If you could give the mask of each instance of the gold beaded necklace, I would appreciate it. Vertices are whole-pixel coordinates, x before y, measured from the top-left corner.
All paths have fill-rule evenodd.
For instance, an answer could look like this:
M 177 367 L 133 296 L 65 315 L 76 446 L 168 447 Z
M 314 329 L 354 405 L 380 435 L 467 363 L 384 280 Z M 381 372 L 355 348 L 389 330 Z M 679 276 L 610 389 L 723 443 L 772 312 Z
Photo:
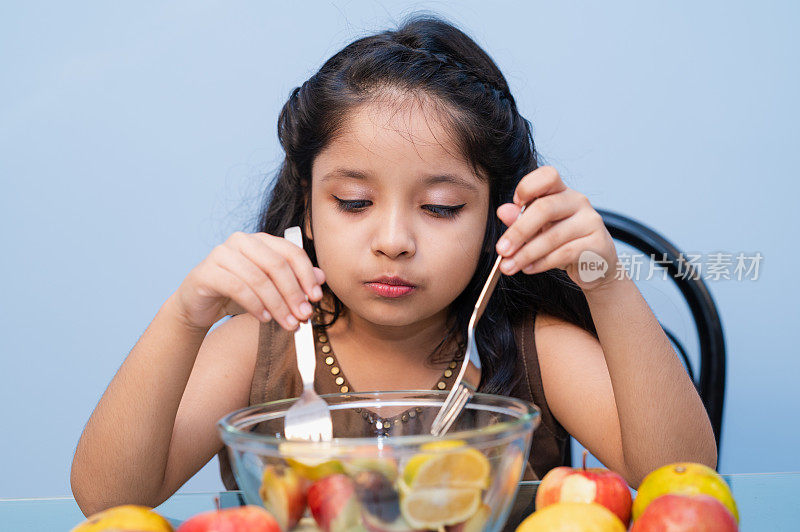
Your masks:
M 315 333 L 321 345 L 321 351 L 325 357 L 324 362 L 334 379 L 336 385 L 341 393 L 350 393 L 351 388 L 338 365 L 327 335 L 324 329 L 318 332 L 315 326 Z M 398 425 L 415 419 L 422 409 L 418 407 L 392 417 L 382 418 L 374 413 L 355 409 L 355 413 L 360 413 L 367 424 L 374 425 L 378 434 L 387 435 L 389 428 L 393 425 Z M 457 351 L 456 355 L 449 363 L 436 385 L 434 389 L 443 390 L 447 389 L 449 380 L 453 375 L 463 354 Z

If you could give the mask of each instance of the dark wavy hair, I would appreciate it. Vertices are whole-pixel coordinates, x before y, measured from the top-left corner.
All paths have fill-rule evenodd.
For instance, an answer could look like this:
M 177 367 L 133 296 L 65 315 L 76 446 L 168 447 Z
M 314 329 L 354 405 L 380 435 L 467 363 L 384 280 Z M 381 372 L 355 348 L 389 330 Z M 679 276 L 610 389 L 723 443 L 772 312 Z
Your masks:
M 465 33 L 434 15 L 415 15 L 405 21 L 399 28 L 358 39 L 331 57 L 313 76 L 292 91 L 278 118 L 278 137 L 286 155 L 256 220 L 256 230 L 281 237 L 287 227 L 301 225 L 310 214 L 311 170 L 315 157 L 341 132 L 348 112 L 381 96 L 391 89 L 430 100 L 450 126 L 465 159 L 470 162 L 477 176 L 490 180 L 489 214 L 479 263 L 469 284 L 450 306 L 451 329 L 430 356 L 435 359 L 452 339 L 462 349 L 470 314 L 496 257 L 495 243 L 506 228 L 495 213 L 500 204 L 512 202 L 514 189 L 524 175 L 539 167 L 530 122 L 520 115 L 506 80 L 492 59 Z M 555 269 L 537 274 L 502 275 L 477 329 L 476 338 L 484 367 L 480 389 L 488 393 L 509 393 L 519 376 L 514 374 L 517 352 L 513 328 L 540 311 L 559 317 L 597 335 L 583 291 L 561 269 Z M 323 326 L 330 326 L 346 309 L 327 286 L 322 286 L 334 308 L 317 310 L 329 320 L 316 322 Z M 318 265 L 313 242 L 304 237 L 304 247 L 314 266 Z

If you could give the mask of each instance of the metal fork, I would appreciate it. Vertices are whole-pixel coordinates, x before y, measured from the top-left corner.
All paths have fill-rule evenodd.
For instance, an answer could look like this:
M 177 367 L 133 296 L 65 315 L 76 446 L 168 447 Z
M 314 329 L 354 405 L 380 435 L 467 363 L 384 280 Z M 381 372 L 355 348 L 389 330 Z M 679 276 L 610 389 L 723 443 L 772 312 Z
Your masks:
M 462 362 L 461 367 L 453 386 L 432 424 L 431 434 L 438 437 L 446 433 L 465 406 L 475 393 L 481 377 L 481 363 L 475 340 L 475 330 L 478 322 L 482 316 L 499 279 L 500 273 L 499 266 L 503 257 L 499 254 L 477 300 L 468 325 L 468 334 L 466 354 Z M 467 369 L 471 363 L 477 371 L 477 375 L 467 376 Z M 523 206 L 518 215 L 517 219 L 521 216 L 527 206 Z
M 284 434 L 287 439 L 319 441 L 330 441 L 332 437 L 332 421 L 328 404 L 316 392 L 313 387 L 316 362 L 316 358 L 312 324 L 310 319 L 305 322 L 301 322 L 294 334 L 297 361 L 297 365 L 303 382 L 303 392 L 297 400 L 286 412 L 284 423 Z M 283 237 L 302 249 L 302 236 L 300 227 L 294 226 L 286 229 Z

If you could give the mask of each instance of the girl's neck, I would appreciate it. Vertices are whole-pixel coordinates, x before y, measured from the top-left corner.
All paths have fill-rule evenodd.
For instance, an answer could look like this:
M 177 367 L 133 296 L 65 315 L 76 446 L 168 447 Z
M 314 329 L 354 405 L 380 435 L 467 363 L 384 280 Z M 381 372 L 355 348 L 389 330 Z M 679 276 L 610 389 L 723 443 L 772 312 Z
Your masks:
M 388 363 L 397 362 L 399 357 L 406 362 L 429 366 L 428 360 L 433 351 L 446 336 L 449 322 L 446 308 L 441 313 L 416 323 L 404 326 L 389 326 L 372 323 L 346 310 L 327 331 L 335 345 L 356 347 L 359 352 L 367 354 L 373 363 Z

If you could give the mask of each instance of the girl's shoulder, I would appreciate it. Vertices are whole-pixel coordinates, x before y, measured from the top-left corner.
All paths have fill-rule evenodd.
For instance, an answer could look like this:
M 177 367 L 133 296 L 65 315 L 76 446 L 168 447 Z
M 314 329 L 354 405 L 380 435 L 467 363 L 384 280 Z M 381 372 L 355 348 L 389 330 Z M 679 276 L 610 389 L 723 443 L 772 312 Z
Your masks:
M 565 382 L 576 382 L 580 375 L 585 375 L 589 367 L 596 374 L 606 366 L 602 348 L 597 338 L 579 326 L 560 318 L 542 313 L 535 318 L 534 337 L 537 361 L 544 390 L 550 399 L 558 402 L 558 397 L 566 392 Z
M 519 352 L 529 361 L 538 359 L 541 351 L 552 352 L 553 345 L 557 344 L 559 336 L 563 334 L 570 336 L 574 335 L 578 327 L 565 320 L 541 311 L 536 311 L 528 315 L 523 321 L 519 322 L 513 327 Z
M 516 327 L 518 354 L 517 369 L 523 385 L 527 387 L 527 391 L 534 401 L 548 402 L 547 399 L 558 398 L 565 389 L 564 383 L 570 382 L 570 375 L 577 375 L 583 373 L 584 365 L 603 359 L 603 352 L 597 339 L 591 334 L 577 325 L 558 317 L 542 312 L 536 312 Z
M 244 383 L 249 383 L 256 360 L 259 337 L 262 333 L 259 320 L 249 314 L 240 314 L 231 317 L 213 328 L 205 337 L 200 348 L 193 371 L 207 370 L 213 372 L 221 372 L 236 376 Z
M 213 327 L 207 335 L 205 339 L 216 338 L 215 342 L 233 349 L 238 353 L 241 353 L 243 357 L 254 357 L 255 353 L 255 348 L 263 332 L 261 327 L 262 323 L 256 318 L 250 314 L 246 313 L 231 316 L 224 321 Z
M 597 345 L 597 339 L 590 333 L 579 326 L 561 318 L 542 312 L 537 312 L 533 318 L 534 322 L 533 333 L 536 349 L 540 357 L 556 357 L 560 353 L 573 347 L 581 346 L 585 347 L 587 343 Z
M 540 315 L 535 320 L 535 339 L 539 376 L 544 397 L 552 414 L 567 431 L 571 431 L 584 425 L 587 420 L 580 417 L 582 412 L 578 405 L 587 404 L 597 404 L 609 397 L 613 398 L 606 361 L 602 346 L 596 337 L 579 326 L 562 319 L 548 315 Z

